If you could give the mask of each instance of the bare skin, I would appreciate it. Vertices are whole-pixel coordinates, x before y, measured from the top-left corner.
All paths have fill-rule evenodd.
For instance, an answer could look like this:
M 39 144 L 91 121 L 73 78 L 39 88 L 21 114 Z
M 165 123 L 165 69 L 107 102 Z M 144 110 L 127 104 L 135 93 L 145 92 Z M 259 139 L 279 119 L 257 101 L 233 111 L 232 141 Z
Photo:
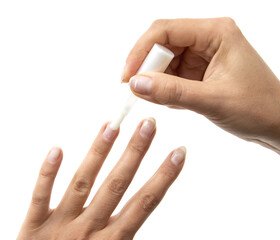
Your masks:
M 163 198 L 167 190 L 177 177 L 183 166 L 186 152 L 183 146 L 171 152 L 155 174 L 127 203 L 121 211 L 113 217 L 112 214 L 132 180 L 141 162 L 151 143 L 156 131 L 155 123 L 155 119 L 147 119 L 139 124 L 130 141 L 126 149 L 118 162 L 95 195 L 88 207 L 83 207 L 89 195 L 95 179 L 119 132 L 111 130 L 107 123 L 103 126 L 82 163 L 75 174 L 63 198 L 56 209 L 50 209 L 49 205 L 51 194 L 53 184 L 62 160 L 62 152 L 60 148 L 53 148 L 49 153 L 42 165 L 38 179 L 34 190 L 30 207 L 17 239 L 18 240 L 101 240 L 109 239 L 114 240 L 132 239 L 137 231 Z
M 201 114 L 223 129 L 245 140 L 256 142 L 275 151 L 280 153 L 280 82 L 262 59 L 245 38 L 233 20 L 229 18 L 218 18 L 214 19 L 190 19 L 156 20 L 136 43 L 127 58 L 122 80 L 124 82 L 130 81 L 130 87 L 134 94 L 146 100 L 173 108 L 188 109 Z M 167 47 L 175 53 L 175 57 L 166 73 L 157 73 L 151 72 L 134 76 L 155 42 Z

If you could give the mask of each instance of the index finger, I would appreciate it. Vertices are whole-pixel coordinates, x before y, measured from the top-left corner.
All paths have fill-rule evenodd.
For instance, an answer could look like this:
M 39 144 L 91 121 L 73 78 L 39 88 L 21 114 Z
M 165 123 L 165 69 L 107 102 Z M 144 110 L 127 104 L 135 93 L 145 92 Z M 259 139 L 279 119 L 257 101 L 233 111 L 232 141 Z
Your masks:
M 223 32 L 219 26 L 224 26 L 229 22 L 234 21 L 228 18 L 221 18 L 217 19 L 168 19 L 156 20 L 151 26 L 139 39 L 128 55 L 122 78 L 122 82 L 128 82 L 131 77 L 136 74 L 137 71 L 154 44 L 157 43 L 167 47 L 177 56 L 183 53 L 186 47 L 191 47 L 193 51 L 195 51 L 201 54 L 203 53 L 212 57 L 217 50 L 220 44 L 221 38 L 218 38 L 219 34 Z

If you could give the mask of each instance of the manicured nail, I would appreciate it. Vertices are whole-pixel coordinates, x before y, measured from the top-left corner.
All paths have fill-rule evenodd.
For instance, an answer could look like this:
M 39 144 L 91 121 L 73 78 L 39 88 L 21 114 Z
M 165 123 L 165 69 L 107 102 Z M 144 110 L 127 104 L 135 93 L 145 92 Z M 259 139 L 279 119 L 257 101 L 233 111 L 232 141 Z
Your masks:
M 117 130 L 114 130 L 110 128 L 110 124 L 107 124 L 107 126 L 103 133 L 103 138 L 109 142 L 112 142 L 115 138 L 118 132 Z
M 54 164 L 58 161 L 61 151 L 62 150 L 58 147 L 53 147 L 50 153 L 49 154 L 47 159 L 49 163 Z
M 140 135 L 145 138 L 150 138 L 153 134 L 155 130 L 156 124 L 156 122 L 154 118 L 148 118 L 150 119 L 146 119 L 143 123 L 140 129 Z
M 136 92 L 140 94 L 141 94 L 145 95 L 150 93 L 152 86 L 152 79 L 146 76 L 138 75 L 140 76 L 135 76 L 130 79 L 130 87 Z
M 186 152 L 186 148 L 182 146 L 182 147 L 177 148 L 173 153 L 172 158 L 171 156 L 171 161 L 174 165 L 179 166 L 185 159 Z

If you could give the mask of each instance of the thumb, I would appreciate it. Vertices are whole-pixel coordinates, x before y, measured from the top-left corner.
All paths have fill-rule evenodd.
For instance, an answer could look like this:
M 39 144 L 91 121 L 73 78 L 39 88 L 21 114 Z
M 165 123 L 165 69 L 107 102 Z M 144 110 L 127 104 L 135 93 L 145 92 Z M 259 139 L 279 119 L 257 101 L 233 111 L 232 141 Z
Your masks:
M 189 109 L 203 114 L 209 113 L 216 104 L 213 102 L 215 98 L 212 90 L 213 88 L 208 83 L 195 80 L 191 80 L 163 73 L 150 72 L 146 74 L 146 73 L 132 77 L 130 81 L 130 87 L 133 93 L 137 96 L 151 102 L 163 105 Z

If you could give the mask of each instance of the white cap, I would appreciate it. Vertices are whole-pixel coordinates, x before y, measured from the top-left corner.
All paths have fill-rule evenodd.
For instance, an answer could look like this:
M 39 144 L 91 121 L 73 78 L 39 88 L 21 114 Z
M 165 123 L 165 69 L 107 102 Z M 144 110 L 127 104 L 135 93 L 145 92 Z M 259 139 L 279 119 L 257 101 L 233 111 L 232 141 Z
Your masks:
M 174 54 L 168 49 L 156 43 L 150 51 L 146 58 L 137 72 L 137 74 L 139 74 L 145 72 L 164 72 L 174 57 Z
M 158 44 L 154 44 L 153 48 L 152 48 L 140 67 L 136 74 L 138 74 L 146 72 L 164 72 L 174 57 L 174 54 L 168 49 Z M 131 94 L 124 106 L 122 111 L 118 117 L 111 122 L 110 127 L 111 129 L 116 130 L 119 128 L 121 123 L 125 117 L 129 112 L 134 105 L 138 97 L 133 94 Z

